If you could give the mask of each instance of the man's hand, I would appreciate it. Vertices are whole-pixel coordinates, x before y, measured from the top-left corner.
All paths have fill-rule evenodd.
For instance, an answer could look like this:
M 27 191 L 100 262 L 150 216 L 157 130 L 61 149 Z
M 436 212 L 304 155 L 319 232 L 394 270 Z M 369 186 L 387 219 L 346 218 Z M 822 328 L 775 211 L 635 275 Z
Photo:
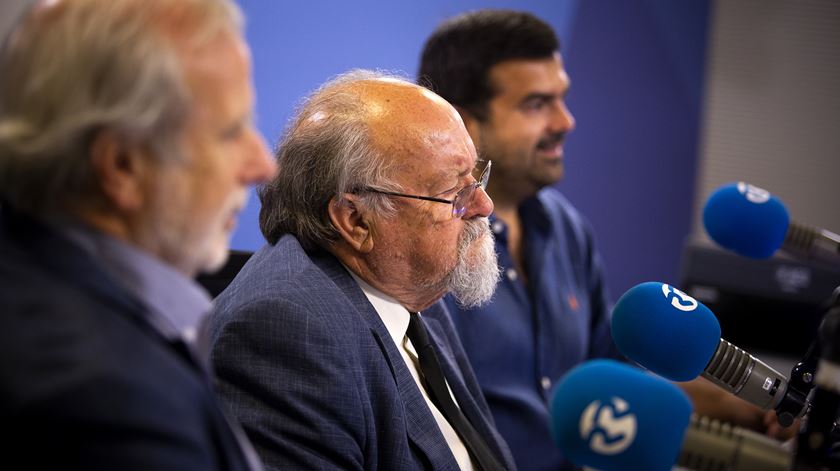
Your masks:
M 765 434 L 770 437 L 781 441 L 785 441 L 797 435 L 800 425 L 799 418 L 790 427 L 783 427 L 778 423 L 776 411 L 772 410 L 765 411 L 727 392 L 701 377 L 694 380 L 682 383 L 677 383 L 689 396 L 694 406 L 694 411 L 698 415 L 716 419 Z
M 786 441 L 796 436 L 799 431 L 802 422 L 797 418 L 790 426 L 786 427 L 781 426 L 777 419 L 777 415 L 775 411 L 771 410 L 765 412 L 763 423 L 765 427 L 764 433 L 770 437 L 782 441 Z

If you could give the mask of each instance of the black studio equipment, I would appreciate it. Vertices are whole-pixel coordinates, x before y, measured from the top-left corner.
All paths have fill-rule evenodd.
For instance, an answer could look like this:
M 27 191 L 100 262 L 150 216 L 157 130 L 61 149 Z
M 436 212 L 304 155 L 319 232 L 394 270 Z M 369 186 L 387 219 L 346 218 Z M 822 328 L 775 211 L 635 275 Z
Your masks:
M 840 285 L 833 293 L 832 303 L 826 311 L 819 327 L 812 351 L 817 352 L 818 362 L 813 381 L 814 390 L 811 396 L 811 407 L 798 436 L 793 469 L 797 471 L 819 471 L 840 469 L 840 433 L 838 429 L 837 420 L 840 413 Z
M 690 241 L 685 248 L 682 257 L 680 284 L 684 291 L 711 309 L 717 317 L 724 337 L 742 348 L 759 353 L 767 353 L 786 358 L 801 358 L 812 343 L 824 311 L 826 302 L 834 288 L 840 284 L 840 267 L 833 267 L 814 261 L 804 260 L 778 255 L 762 260 L 747 258 L 700 241 Z
M 734 343 L 749 349 L 789 357 L 800 358 L 810 346 L 824 311 L 826 301 L 835 286 L 840 285 L 840 236 L 822 229 L 816 229 L 791 221 L 786 208 L 780 200 L 765 190 L 744 182 L 721 186 L 711 194 L 703 208 L 703 223 L 707 233 L 717 246 L 695 240 L 688 243 L 684 251 L 680 284 L 688 293 L 708 306 L 718 317 L 724 335 Z
M 212 298 L 217 297 L 230 283 L 253 254 L 254 252 L 230 249 L 227 261 L 220 269 L 213 273 L 201 274 L 196 277 L 196 281 L 205 289 Z
M 791 370 L 789 386 L 807 395 L 807 409 L 796 442 L 792 471 L 819 471 L 840 469 L 840 430 L 838 418 L 840 414 L 840 236 L 827 230 L 808 227 L 791 221 L 781 201 L 763 189 L 740 182 L 721 187 L 710 196 L 703 211 L 704 226 L 711 239 L 726 251 L 697 242 L 689 243 L 684 255 L 682 281 L 688 292 L 713 307 L 725 335 L 743 345 L 783 355 L 802 358 Z

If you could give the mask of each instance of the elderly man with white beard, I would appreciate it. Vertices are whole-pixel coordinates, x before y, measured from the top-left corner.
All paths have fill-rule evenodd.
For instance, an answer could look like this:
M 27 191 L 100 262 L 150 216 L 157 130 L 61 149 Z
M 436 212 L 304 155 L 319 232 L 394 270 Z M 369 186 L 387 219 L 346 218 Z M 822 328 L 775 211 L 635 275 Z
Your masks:
M 277 150 L 278 176 L 259 191 L 262 205 L 259 225 L 269 244 L 256 253 L 218 300 L 211 319 L 212 357 L 221 396 L 229 403 L 270 469 L 513 469 L 513 460 L 493 421 L 441 298 L 450 291 L 465 305 L 480 305 L 491 297 L 499 277 L 493 242 L 487 219 L 494 207 L 485 190 L 492 162 L 477 162 L 476 150 L 456 110 L 438 95 L 403 80 L 371 72 L 353 71 L 327 83 L 305 102 Z

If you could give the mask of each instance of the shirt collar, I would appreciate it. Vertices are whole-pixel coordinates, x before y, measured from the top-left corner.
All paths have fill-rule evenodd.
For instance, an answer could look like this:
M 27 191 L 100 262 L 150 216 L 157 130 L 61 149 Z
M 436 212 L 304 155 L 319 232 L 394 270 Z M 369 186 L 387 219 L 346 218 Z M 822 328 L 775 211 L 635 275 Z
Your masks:
M 551 231 L 550 217 L 540 196 L 547 189 L 543 189 L 535 195 L 526 199 L 519 205 L 518 210 L 523 226 L 531 227 L 535 229 L 539 229 L 544 232 Z
M 402 345 L 408 326 L 410 319 L 410 315 L 409 311 L 393 298 L 371 286 L 348 269 L 348 271 L 361 288 L 367 298 L 379 315 L 392 338 L 397 345 Z
M 57 230 L 68 237 L 97 260 L 100 266 L 150 311 L 149 322 L 168 340 L 184 340 L 191 344 L 196 340 L 198 325 L 211 308 L 211 301 L 208 295 L 197 283 L 143 250 L 108 235 L 74 224 L 61 223 L 57 225 Z
M 545 230 L 550 230 L 550 222 L 548 213 L 538 194 L 525 199 L 518 207 L 518 211 L 523 226 L 539 228 Z M 507 241 L 507 223 L 493 213 L 488 216 L 491 229 L 497 239 L 506 245 Z

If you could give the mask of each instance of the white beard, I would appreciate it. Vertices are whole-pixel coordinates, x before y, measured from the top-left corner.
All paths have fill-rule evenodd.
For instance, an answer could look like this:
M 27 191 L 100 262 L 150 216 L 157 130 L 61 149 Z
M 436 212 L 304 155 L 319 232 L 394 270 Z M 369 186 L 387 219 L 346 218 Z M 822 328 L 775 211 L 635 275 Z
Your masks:
M 489 301 L 492 297 L 500 277 L 493 237 L 487 218 L 484 217 L 472 220 L 465 220 L 465 229 L 458 243 L 458 262 L 446 280 L 448 289 L 455 297 L 460 305 L 466 308 L 477 307 Z M 477 249 L 471 255 L 470 250 L 474 244 L 478 244 Z

